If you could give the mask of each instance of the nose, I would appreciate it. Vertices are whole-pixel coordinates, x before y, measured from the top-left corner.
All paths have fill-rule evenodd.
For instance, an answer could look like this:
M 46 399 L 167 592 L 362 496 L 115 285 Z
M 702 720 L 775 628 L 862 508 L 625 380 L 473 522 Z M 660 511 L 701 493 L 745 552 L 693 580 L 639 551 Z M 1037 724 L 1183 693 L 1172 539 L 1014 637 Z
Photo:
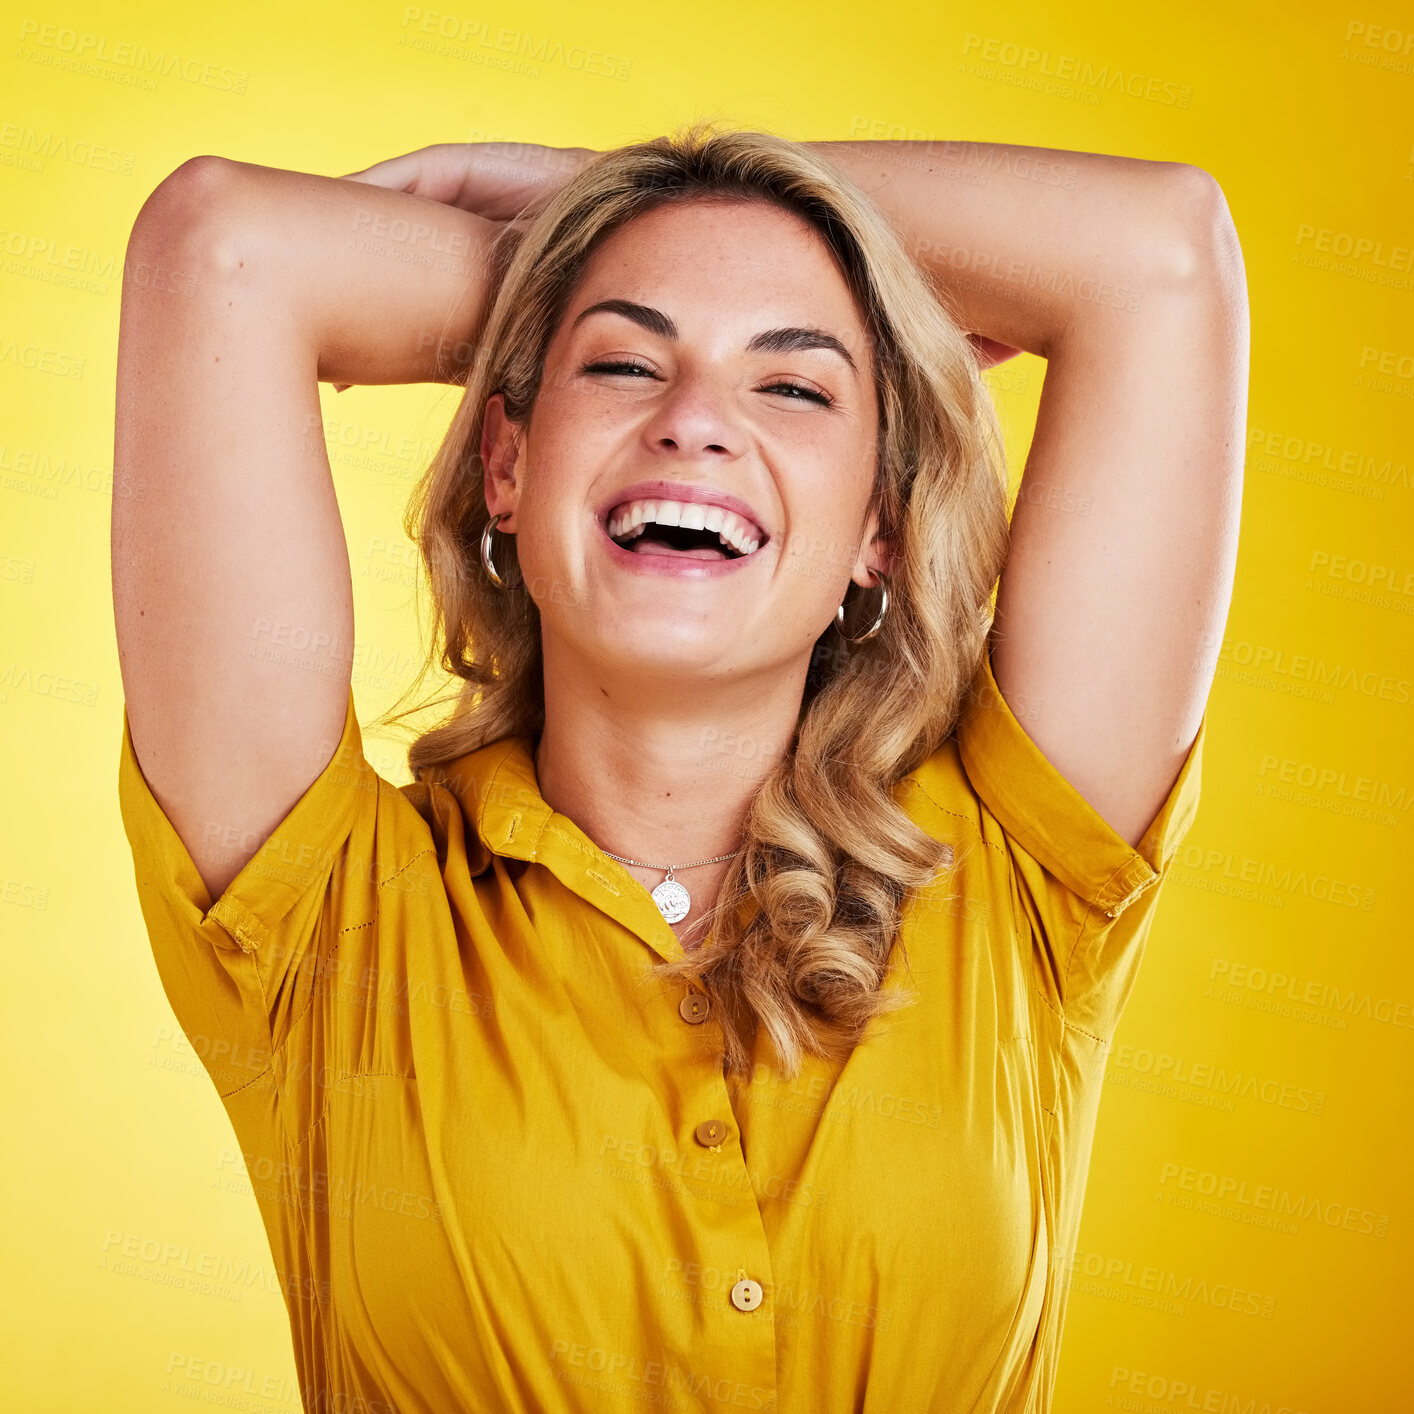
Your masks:
M 665 391 L 644 428 L 645 439 L 654 450 L 660 452 L 709 453 L 718 458 L 736 458 L 745 450 L 746 438 L 735 412 L 732 390 L 722 381 L 705 372 L 680 375 Z

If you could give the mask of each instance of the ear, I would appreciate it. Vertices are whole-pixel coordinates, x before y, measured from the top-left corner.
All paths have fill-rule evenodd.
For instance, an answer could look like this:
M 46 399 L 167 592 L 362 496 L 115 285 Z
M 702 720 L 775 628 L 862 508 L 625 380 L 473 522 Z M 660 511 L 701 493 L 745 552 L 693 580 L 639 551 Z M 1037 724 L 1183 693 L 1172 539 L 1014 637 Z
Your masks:
M 497 392 L 488 399 L 482 426 L 480 451 L 483 468 L 484 493 L 490 514 L 506 516 L 499 529 L 507 533 L 515 533 L 514 515 L 518 505 L 521 483 L 523 429 L 506 415 L 503 394 Z
M 877 570 L 892 576 L 893 564 L 893 551 L 889 541 L 879 534 L 879 516 L 877 504 L 871 503 L 861 543 L 861 548 L 852 571 L 851 579 L 862 588 L 873 588 L 879 584 Z

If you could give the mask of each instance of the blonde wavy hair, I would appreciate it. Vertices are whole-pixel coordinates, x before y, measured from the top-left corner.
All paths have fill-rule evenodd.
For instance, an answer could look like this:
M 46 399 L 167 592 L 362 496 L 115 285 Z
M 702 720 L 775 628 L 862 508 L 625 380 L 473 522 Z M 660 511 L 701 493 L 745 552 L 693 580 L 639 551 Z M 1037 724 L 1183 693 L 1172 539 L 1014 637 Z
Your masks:
M 510 735 L 536 738 L 545 721 L 539 612 L 523 583 L 495 591 L 479 566 L 479 542 L 488 519 L 479 446 L 486 402 L 498 390 L 511 420 L 525 424 L 537 395 L 547 350 L 591 253 L 626 222 L 667 202 L 700 199 L 766 201 L 804 218 L 836 257 L 872 340 L 880 419 L 875 496 L 892 561 L 889 610 L 877 638 L 851 646 L 831 624 L 816 643 L 794 742 L 750 805 L 742 847 L 724 878 L 703 946 L 654 970 L 705 992 L 724 1031 L 726 1073 L 749 1073 L 756 1027 L 765 1027 L 784 1076 L 797 1076 L 804 1051 L 843 1061 L 862 1038 L 871 1019 L 909 1004 L 917 992 L 881 989 L 906 903 L 953 861 L 950 848 L 915 826 L 891 788 L 941 746 L 955 723 L 993 621 L 992 594 L 1009 546 L 1005 466 L 996 415 L 970 343 L 887 219 L 856 185 L 811 148 L 776 136 L 698 122 L 672 135 L 603 152 L 498 239 L 490 297 L 460 405 L 433 462 L 408 501 L 404 528 L 421 549 L 436 621 L 423 674 L 436 667 L 456 677 L 451 718 L 414 740 L 407 759 L 415 776 Z M 509 584 L 520 579 L 510 536 L 498 541 L 498 570 Z

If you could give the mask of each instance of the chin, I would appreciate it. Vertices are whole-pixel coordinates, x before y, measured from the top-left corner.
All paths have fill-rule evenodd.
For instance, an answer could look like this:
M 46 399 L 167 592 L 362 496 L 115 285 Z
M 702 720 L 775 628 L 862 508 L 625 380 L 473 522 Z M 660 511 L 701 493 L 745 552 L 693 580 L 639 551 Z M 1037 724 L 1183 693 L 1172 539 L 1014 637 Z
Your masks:
M 582 646 L 583 656 L 604 666 L 622 681 L 674 677 L 684 682 L 706 680 L 743 673 L 745 644 L 739 634 L 726 635 L 718 623 L 707 632 L 694 632 L 683 623 L 657 617 L 628 626 L 620 620 L 611 638 Z

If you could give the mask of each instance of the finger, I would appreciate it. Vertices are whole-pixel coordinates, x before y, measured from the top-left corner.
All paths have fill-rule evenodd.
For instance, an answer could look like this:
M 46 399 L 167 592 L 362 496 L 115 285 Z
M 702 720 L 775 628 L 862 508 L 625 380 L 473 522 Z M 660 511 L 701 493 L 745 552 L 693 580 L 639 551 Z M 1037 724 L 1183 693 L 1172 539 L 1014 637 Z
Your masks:
M 436 144 L 378 162 L 345 178 L 415 194 L 448 204 L 454 204 L 461 183 L 463 162 L 457 160 L 457 144 Z
M 357 181 L 396 190 L 413 192 L 418 189 L 422 166 L 418 153 L 410 153 L 376 163 L 365 169 L 345 175 L 342 179 Z

